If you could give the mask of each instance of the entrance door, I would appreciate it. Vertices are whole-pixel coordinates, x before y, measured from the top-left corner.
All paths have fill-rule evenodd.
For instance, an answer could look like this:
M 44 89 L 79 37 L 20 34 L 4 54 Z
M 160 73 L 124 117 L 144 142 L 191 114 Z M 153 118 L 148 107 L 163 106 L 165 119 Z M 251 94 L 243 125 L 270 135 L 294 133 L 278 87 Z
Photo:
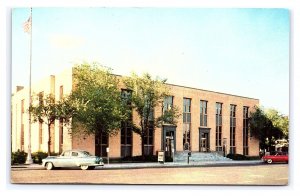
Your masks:
M 164 148 L 166 156 L 168 156 L 173 157 L 173 153 L 171 152 L 175 152 L 174 147 L 174 131 L 170 131 L 166 133 L 165 144 L 165 150 Z
M 200 152 L 207 152 L 209 151 L 208 146 L 208 133 L 203 133 L 201 138 L 200 139 Z
M 209 152 L 210 150 L 209 139 L 210 141 L 210 129 L 208 128 L 199 128 L 199 151 L 202 152 Z
M 173 157 L 176 150 L 176 127 L 174 126 L 163 126 L 162 143 L 162 150 L 165 151 L 165 155 L 168 157 L 174 158 Z

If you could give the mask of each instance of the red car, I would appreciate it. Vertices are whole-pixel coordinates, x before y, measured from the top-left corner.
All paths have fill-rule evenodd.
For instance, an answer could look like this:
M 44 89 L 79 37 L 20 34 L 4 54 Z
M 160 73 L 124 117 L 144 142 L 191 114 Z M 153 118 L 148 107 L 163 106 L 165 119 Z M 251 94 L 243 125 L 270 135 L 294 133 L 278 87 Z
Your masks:
M 283 162 L 288 163 L 288 154 L 286 153 L 280 152 L 278 152 L 273 155 L 266 155 L 262 157 L 262 160 L 265 162 L 270 164 L 274 162 Z

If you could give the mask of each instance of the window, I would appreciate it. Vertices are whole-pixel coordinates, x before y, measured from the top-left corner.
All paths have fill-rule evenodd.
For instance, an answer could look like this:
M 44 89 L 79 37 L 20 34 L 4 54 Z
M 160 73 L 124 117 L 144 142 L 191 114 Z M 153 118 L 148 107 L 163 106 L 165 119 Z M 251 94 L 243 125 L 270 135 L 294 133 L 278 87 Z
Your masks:
M 103 131 L 99 132 L 97 132 L 95 136 L 95 144 L 96 146 L 95 153 L 98 157 L 99 156 L 107 157 L 107 153 L 106 149 L 108 146 L 108 135 Z
M 163 104 L 163 108 L 162 110 L 163 114 L 169 110 L 173 108 L 173 96 L 168 96 L 164 98 Z M 165 120 L 168 122 L 166 123 L 170 122 L 174 121 L 173 120 L 171 117 Z
M 21 144 L 21 151 L 24 151 L 24 118 L 23 120 L 24 116 L 25 109 L 24 104 L 24 100 L 25 99 L 21 100 L 21 138 L 20 136 L 21 142 L 20 140 Z
M 43 101 L 44 96 L 44 92 L 40 92 L 38 96 L 39 102 L 39 104 L 40 106 L 44 104 Z
M 76 152 L 72 152 L 72 156 L 73 156 L 77 157 L 78 155 L 78 153 Z
M 248 141 L 249 139 L 249 107 L 244 106 L 243 109 L 243 155 L 248 155 L 249 151 Z
M 144 154 L 147 155 L 153 155 L 153 149 L 154 131 L 153 121 L 150 121 L 150 123 L 149 130 L 147 130 L 145 131 L 144 140 Z
M 216 103 L 216 151 L 222 151 L 222 103 Z
M 191 99 L 187 98 L 184 98 L 183 101 L 183 123 L 190 123 L 191 121 Z
M 64 132 L 63 134 L 64 131 L 63 126 L 63 118 L 60 118 L 59 121 L 59 145 L 60 143 L 59 147 L 59 151 L 62 152 L 63 150 L 63 143 L 64 137 L 63 136 Z
M 59 94 L 59 99 L 61 100 L 63 97 L 63 86 L 61 84 Z
M 201 100 L 200 103 L 200 126 L 207 127 L 207 101 L 205 101 Z
M 121 122 L 121 157 L 128 157 L 132 156 L 132 111 L 130 115 L 131 116 L 130 120 Z M 128 106 L 132 105 L 131 104 L 131 97 L 132 91 L 124 89 L 122 89 L 121 94 L 122 102 Z
M 24 105 L 24 100 L 25 99 L 21 100 L 21 112 L 23 115 L 25 110 L 23 109 L 25 108 Z
M 231 154 L 235 154 L 236 150 L 236 144 L 235 140 L 236 130 L 236 105 L 230 105 L 230 152 Z
M 56 144 L 55 139 L 56 139 L 55 134 L 55 122 L 54 120 L 53 124 L 50 125 L 50 130 L 51 134 L 50 132 L 51 136 L 51 152 L 55 152 L 55 142 Z
M 124 104 L 127 104 L 129 107 L 131 104 L 131 98 L 132 92 L 131 90 L 123 89 L 121 91 L 121 98 Z
M 65 153 L 64 151 L 64 154 L 61 155 L 67 157 L 71 155 L 71 152 L 70 151 L 66 151 Z
M 39 146 L 40 150 L 42 150 L 43 136 L 43 129 L 42 124 L 43 123 L 39 122 Z
M 183 98 L 183 146 L 184 150 L 189 150 L 190 146 L 190 139 L 191 121 L 191 99 L 189 98 Z
M 168 96 L 164 98 L 163 105 L 163 112 L 168 110 L 172 108 L 173 106 L 173 96 Z
M 24 124 L 21 124 L 21 151 L 24 151 Z

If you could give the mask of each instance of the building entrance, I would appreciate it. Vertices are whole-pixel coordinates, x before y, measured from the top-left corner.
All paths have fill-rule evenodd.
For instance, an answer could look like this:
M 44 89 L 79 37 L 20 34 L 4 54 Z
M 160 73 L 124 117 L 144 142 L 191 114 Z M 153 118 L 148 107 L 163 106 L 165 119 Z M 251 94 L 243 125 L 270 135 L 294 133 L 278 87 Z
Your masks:
M 162 141 L 162 150 L 165 151 L 165 156 L 172 159 L 174 158 L 174 154 L 176 151 L 176 127 L 174 126 L 165 126 L 164 124 L 163 128 Z
M 209 152 L 210 150 L 209 139 L 210 141 L 210 129 L 208 128 L 199 128 L 199 151 L 202 152 Z

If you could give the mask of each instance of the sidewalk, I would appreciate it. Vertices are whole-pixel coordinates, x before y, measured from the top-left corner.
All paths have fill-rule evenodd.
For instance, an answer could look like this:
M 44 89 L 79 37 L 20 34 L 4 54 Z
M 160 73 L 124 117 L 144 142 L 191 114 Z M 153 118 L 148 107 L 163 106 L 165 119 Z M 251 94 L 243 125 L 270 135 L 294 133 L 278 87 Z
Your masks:
M 170 162 L 160 163 L 156 162 L 142 163 L 113 163 L 107 164 L 107 163 L 102 167 L 96 167 L 96 169 L 104 170 L 109 169 L 127 169 L 148 168 L 166 168 L 187 167 L 209 167 L 230 166 L 242 166 L 259 165 L 264 163 L 260 160 L 253 160 L 249 161 L 218 161 L 204 162 L 206 161 L 200 162 L 190 162 L 189 164 L 186 162 Z M 24 164 L 19 164 L 21 165 L 12 165 L 11 168 L 15 168 L 34 169 L 46 169 L 39 164 L 32 164 L 28 165 Z

